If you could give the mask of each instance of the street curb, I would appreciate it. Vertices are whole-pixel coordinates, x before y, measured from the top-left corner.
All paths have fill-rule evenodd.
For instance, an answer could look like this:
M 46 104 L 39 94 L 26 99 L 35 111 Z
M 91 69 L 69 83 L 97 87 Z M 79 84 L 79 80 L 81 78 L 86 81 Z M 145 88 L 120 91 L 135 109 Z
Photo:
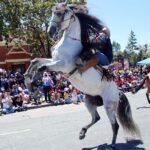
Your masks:
M 62 104 L 54 104 L 51 103 L 47 104 L 43 104 L 30 106 L 26 106 L 26 110 L 36 109 L 41 108 L 52 106 L 64 105 Z M 2 110 L 0 108 L 0 116 L 4 115 L 2 114 Z M 10 112 L 10 114 L 11 114 L 11 113 Z
M 65 104 L 54 104 L 50 103 L 50 104 L 39 105 L 33 106 L 27 106 L 27 110 L 34 109 L 47 107 L 52 106 L 56 106 L 63 105 Z
M 41 105 L 31 106 L 27 106 L 27 110 L 40 108 L 44 107 L 53 106 L 53 104 L 44 104 L 46 105 Z
M 53 103 L 48 103 L 48 104 L 39 104 L 40 105 L 26 106 L 26 110 L 37 109 L 39 108 L 49 107 L 49 106 L 61 106 L 61 105 L 66 105 L 66 104 L 53 104 Z M 2 110 L 0 109 L 0 116 L 4 115 L 2 114 Z M 68 105 L 68 104 L 67 104 Z

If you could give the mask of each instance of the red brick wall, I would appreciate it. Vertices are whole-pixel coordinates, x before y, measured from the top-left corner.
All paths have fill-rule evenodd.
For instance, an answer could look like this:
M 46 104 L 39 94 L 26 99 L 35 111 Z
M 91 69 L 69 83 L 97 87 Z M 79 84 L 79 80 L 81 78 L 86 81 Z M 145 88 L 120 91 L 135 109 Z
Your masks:
M 14 53 L 8 52 L 11 50 L 12 46 L 7 46 L 9 47 L 5 46 L 0 46 L 0 62 L 2 62 L 6 64 L 4 64 L 0 64 L 0 68 L 2 68 L 8 70 L 12 70 L 12 66 L 13 62 L 11 63 L 12 62 L 8 62 L 6 63 L 6 59 L 7 60 L 14 59 L 15 61 L 16 63 L 16 60 L 18 65 L 19 63 L 19 59 L 33 59 L 33 55 L 32 57 L 29 53 L 22 53 L 23 51 L 20 53 Z M 25 62 L 20 62 L 20 64 L 24 64 L 25 65 L 25 69 L 27 69 L 30 63 L 30 61 L 23 61 Z M 25 45 L 21 47 L 25 50 L 28 50 L 28 45 Z M 20 49 L 19 47 L 18 49 Z M 18 58 L 18 62 L 17 60 Z

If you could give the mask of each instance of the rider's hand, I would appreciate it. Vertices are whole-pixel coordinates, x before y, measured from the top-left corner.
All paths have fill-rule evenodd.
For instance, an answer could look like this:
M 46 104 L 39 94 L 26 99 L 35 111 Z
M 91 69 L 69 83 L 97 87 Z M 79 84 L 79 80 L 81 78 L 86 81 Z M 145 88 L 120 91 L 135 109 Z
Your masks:
M 108 36 L 104 33 L 103 32 L 99 33 L 100 34 L 96 37 L 96 41 L 105 42 L 105 41 L 107 37 Z
M 110 36 L 110 30 L 106 27 L 105 26 L 102 30 L 103 34 L 104 32 L 109 38 Z
M 87 69 L 85 66 L 80 66 L 82 67 L 78 67 L 78 71 L 81 73 L 85 72 Z

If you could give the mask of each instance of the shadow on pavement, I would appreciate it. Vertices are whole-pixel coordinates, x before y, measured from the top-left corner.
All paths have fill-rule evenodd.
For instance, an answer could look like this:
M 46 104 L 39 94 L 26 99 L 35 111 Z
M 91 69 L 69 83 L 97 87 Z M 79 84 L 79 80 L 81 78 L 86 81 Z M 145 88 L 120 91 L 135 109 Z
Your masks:
M 150 107 L 144 106 L 140 107 L 135 108 L 137 109 L 146 109 L 150 108 Z
M 116 146 L 116 150 L 147 150 L 144 148 L 140 148 L 136 146 L 140 145 L 144 143 L 140 140 L 129 140 L 125 143 L 117 143 Z M 101 145 L 93 147 L 88 148 L 84 148 L 81 150 L 110 150 L 111 146 L 106 143 L 106 144 Z

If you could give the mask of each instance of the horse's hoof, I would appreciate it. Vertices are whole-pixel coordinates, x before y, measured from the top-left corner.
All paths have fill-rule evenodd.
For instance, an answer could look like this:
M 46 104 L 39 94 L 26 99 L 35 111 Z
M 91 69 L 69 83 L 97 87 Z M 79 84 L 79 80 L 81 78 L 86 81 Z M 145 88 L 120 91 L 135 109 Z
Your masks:
M 116 150 L 114 146 L 113 148 L 112 146 L 108 148 L 105 149 L 108 150 Z
M 80 141 L 81 140 L 85 138 L 85 134 L 82 135 L 81 133 L 79 136 Z
M 116 150 L 115 145 L 111 145 L 111 150 L 115 150 L 115 148 Z
M 31 62 L 33 65 L 39 62 L 38 61 L 36 58 L 31 61 Z
M 87 131 L 87 129 L 86 128 L 82 128 L 81 132 L 80 130 L 79 139 L 81 140 L 85 138 L 85 134 Z
M 110 148 L 106 148 L 106 150 L 116 150 L 112 148 L 112 147 Z
M 48 68 L 45 66 L 41 66 L 43 67 L 39 67 L 38 70 L 40 72 L 42 72 L 46 70 Z

